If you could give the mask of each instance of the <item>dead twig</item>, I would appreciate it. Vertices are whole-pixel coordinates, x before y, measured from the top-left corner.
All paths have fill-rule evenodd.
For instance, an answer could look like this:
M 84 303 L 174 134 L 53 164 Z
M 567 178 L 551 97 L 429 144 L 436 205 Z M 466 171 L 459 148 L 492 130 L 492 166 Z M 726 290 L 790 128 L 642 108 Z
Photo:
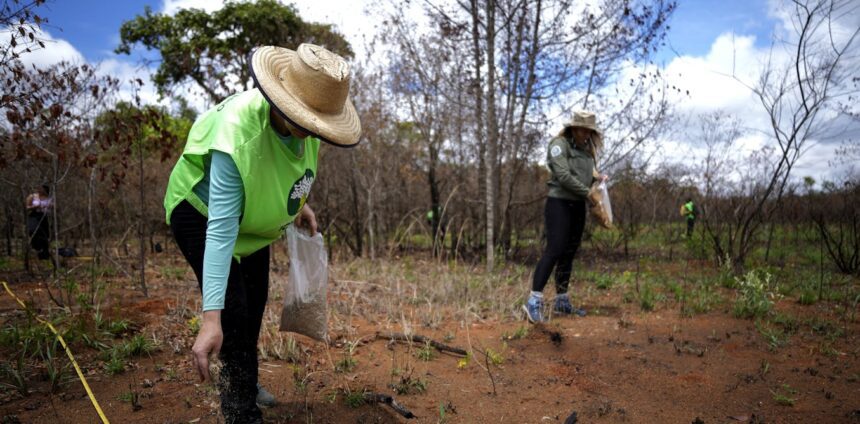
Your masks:
M 429 344 L 433 347 L 441 352 L 447 352 L 463 356 L 467 356 L 467 351 L 458 347 L 449 346 L 426 337 L 419 335 L 408 335 L 401 333 L 384 333 L 376 332 L 376 339 L 384 339 L 396 341 L 401 341 L 409 343 Z
M 495 381 L 490 368 L 489 354 L 486 350 L 483 353 L 485 357 L 485 363 L 488 375 L 489 375 L 492 385 L 493 390 L 492 394 L 495 396 L 497 394 L 496 389 Z
M 385 404 L 389 406 L 400 415 L 408 419 L 417 418 L 414 414 L 402 405 L 397 402 L 392 396 L 386 394 L 370 392 L 364 392 L 364 400 L 369 403 L 376 403 Z

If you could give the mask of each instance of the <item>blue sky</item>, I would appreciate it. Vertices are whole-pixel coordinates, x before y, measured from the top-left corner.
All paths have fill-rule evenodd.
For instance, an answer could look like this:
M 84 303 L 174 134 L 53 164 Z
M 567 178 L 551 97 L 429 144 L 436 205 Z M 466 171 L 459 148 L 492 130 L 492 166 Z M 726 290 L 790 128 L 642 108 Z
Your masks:
M 782 30 L 786 23 L 775 16 L 774 11 L 781 7 L 779 0 L 679 0 L 677 8 L 671 19 L 666 45 L 655 57 L 656 66 L 663 70 L 668 83 L 690 91 L 692 95 L 677 101 L 677 113 L 693 118 L 698 114 L 720 109 L 743 118 L 747 128 L 744 145 L 753 150 L 767 143 L 769 125 L 762 113 L 760 103 L 753 98 L 749 89 L 728 74 L 735 74 L 747 84 L 755 83 L 762 62 L 767 59 L 773 33 Z M 113 54 L 119 42 L 119 29 L 123 21 L 132 19 L 148 6 L 157 12 L 188 7 L 201 7 L 211 11 L 220 7 L 224 0 L 120 0 L 109 3 L 103 0 L 50 0 L 41 10 L 50 23 L 45 29 L 56 42 L 45 51 L 32 54 L 33 62 L 54 63 L 61 57 L 102 63 L 102 71 L 126 81 L 131 77 L 147 78 L 149 71 L 141 66 L 142 51 L 138 50 L 131 56 Z M 371 0 L 293 0 L 302 17 L 311 21 L 332 23 L 355 45 L 360 47 L 360 37 L 373 27 L 372 23 L 357 18 Z M 836 172 L 827 164 L 834 156 L 833 143 L 822 143 L 807 153 L 798 166 L 800 173 L 815 176 Z M 674 148 L 661 141 L 660 148 L 666 150 L 688 149 L 686 155 L 697 156 L 695 138 L 689 131 L 692 126 L 679 130 L 680 138 Z M 160 101 L 149 82 L 142 95 L 146 101 Z M 157 59 L 156 53 L 148 53 L 146 58 Z M 200 110 L 207 105 L 193 105 Z
M 671 20 L 669 33 L 667 39 L 667 48 L 658 54 L 658 61 L 667 61 L 676 56 L 672 49 L 682 55 L 702 56 L 707 53 L 718 36 L 727 32 L 738 34 L 755 36 L 757 47 L 766 47 L 770 42 L 770 35 L 777 22 L 768 15 L 768 3 L 763 0 L 680 0 Z
M 144 7 L 148 5 L 155 11 L 159 11 L 163 5 L 160 0 L 151 1 L 123 0 L 112 2 L 106 2 L 102 0 L 51 0 L 44 8 L 44 16 L 49 19 L 49 24 L 45 29 L 55 38 L 64 39 L 74 46 L 90 62 L 97 62 L 114 57 L 113 49 L 117 47 L 119 40 L 119 28 L 123 21 L 131 19 L 144 11 Z
M 699 56 L 707 53 L 715 39 L 722 33 L 733 31 L 737 34 L 755 35 L 757 45 L 764 46 L 768 43 L 775 21 L 768 17 L 767 2 L 763 0 L 681 0 L 671 21 L 667 47 L 657 57 L 659 62 L 671 60 L 675 55 L 669 45 L 679 54 Z M 157 12 L 163 8 L 162 0 L 125 0 L 108 3 L 103 0 L 55 0 L 47 4 L 44 15 L 48 17 L 50 24 L 46 29 L 55 38 L 64 39 L 80 51 L 89 62 L 96 62 L 114 57 L 112 52 L 119 42 L 118 34 L 121 23 L 141 13 L 147 5 Z

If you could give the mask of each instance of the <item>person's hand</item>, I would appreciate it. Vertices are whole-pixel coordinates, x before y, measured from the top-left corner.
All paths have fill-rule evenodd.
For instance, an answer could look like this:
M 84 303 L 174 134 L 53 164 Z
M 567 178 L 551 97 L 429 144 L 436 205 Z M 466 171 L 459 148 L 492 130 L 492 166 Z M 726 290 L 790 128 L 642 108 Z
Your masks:
M 295 220 L 295 223 L 298 227 L 307 229 L 309 232 L 311 237 L 315 236 L 318 226 L 315 215 L 313 211 L 309 205 L 305 204 L 299 213 Z
M 202 382 L 208 383 L 212 380 L 209 371 L 209 359 L 210 355 L 217 356 L 220 351 L 223 341 L 223 335 L 220 318 L 221 314 L 221 310 L 212 310 L 203 312 L 203 322 L 192 349 L 192 362 L 200 377 Z
M 609 176 L 605 174 L 601 174 L 599 177 L 599 180 L 602 182 L 606 182 L 609 178 Z

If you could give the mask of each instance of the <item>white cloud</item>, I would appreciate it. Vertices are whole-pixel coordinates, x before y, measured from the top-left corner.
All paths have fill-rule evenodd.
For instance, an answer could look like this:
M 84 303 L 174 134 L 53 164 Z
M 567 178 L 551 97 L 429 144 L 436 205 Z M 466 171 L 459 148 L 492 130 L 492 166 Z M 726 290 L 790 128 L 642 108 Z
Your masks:
M 34 31 L 36 37 L 44 42 L 46 48 L 40 48 L 37 46 L 30 46 L 33 50 L 29 53 L 25 52 L 23 46 L 19 46 L 17 50 L 20 55 L 21 62 L 28 66 L 33 65 L 40 68 L 45 68 L 63 61 L 74 63 L 86 63 L 84 56 L 73 46 L 65 40 L 54 38 L 51 34 L 43 30 L 37 29 Z M 0 39 L 8 39 L 9 29 L 4 29 L 0 34 Z
M 138 96 L 143 104 L 156 104 L 167 105 L 169 102 L 165 99 L 159 99 L 155 88 L 151 80 L 151 76 L 154 70 L 141 66 L 136 66 L 132 63 L 112 58 L 100 62 L 97 67 L 99 74 L 110 76 L 119 80 L 120 87 L 119 98 L 126 101 L 133 101 L 135 94 Z M 144 84 L 142 87 L 131 82 L 139 78 Z
M 392 2 L 384 5 L 368 0 L 298 0 L 290 1 L 280 0 L 281 3 L 294 5 L 298 11 L 301 18 L 306 21 L 333 25 L 336 30 L 342 34 L 352 47 L 358 58 L 364 54 L 364 40 L 372 38 L 380 29 L 379 24 L 365 14 L 370 8 L 394 6 Z M 162 13 L 174 14 L 180 10 L 194 8 L 201 9 L 211 12 L 221 9 L 226 2 L 223 0 L 163 0 Z M 418 19 L 423 16 L 418 7 L 411 7 L 410 17 Z M 407 7 L 403 3 L 400 7 Z
M 211 12 L 219 9 L 223 7 L 225 1 L 219 0 L 164 0 L 162 8 L 162 12 L 171 15 L 182 9 L 202 9 L 208 12 Z
M 763 67 L 769 60 L 779 68 L 787 64 L 790 59 L 789 52 L 780 47 L 771 48 L 757 48 L 755 37 L 729 33 L 725 33 L 716 38 L 706 56 L 678 56 L 662 69 L 670 84 L 690 92 L 689 97 L 676 95 L 674 100 L 678 113 L 691 117 L 677 139 L 692 145 L 692 156 L 701 161 L 703 151 L 695 146 L 698 142 L 695 138 L 698 114 L 721 109 L 739 118 L 744 129 L 744 134 L 737 144 L 740 153 L 748 153 L 767 145 L 775 146 L 770 119 L 759 100 L 749 87 L 757 85 Z M 843 120 L 835 120 L 832 111 L 822 111 L 818 121 L 822 128 L 817 134 L 820 138 L 812 141 L 795 167 L 794 177 L 799 178 L 805 175 L 811 175 L 817 179 L 833 178 L 845 172 L 845 166 L 832 166 L 839 139 L 860 138 L 860 132 L 857 125 L 846 125 Z M 778 30 L 784 37 L 792 28 L 791 23 L 783 19 Z M 841 128 L 824 128 L 836 122 Z M 789 14 L 782 11 L 777 16 L 788 18 Z M 663 158 L 668 161 L 674 161 L 667 153 Z M 838 134 L 838 138 L 831 135 Z

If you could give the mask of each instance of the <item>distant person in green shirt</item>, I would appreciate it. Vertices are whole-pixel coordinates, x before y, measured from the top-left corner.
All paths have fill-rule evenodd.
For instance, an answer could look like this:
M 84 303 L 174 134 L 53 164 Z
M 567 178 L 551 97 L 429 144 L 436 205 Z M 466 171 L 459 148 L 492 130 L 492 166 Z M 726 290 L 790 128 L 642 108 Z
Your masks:
M 607 175 L 597 175 L 595 165 L 596 154 L 603 146 L 602 134 L 597 126 L 595 113 L 580 111 L 574 113 L 573 118 L 556 137 L 551 140 L 547 149 L 547 162 L 551 175 L 544 215 L 545 220 L 546 246 L 534 272 L 531 294 L 523 307 L 529 321 L 536 323 L 543 321 L 543 292 L 551 273 L 555 271 L 556 296 L 553 302 L 552 311 L 561 314 L 584 316 L 587 311 L 573 307 L 569 299 L 568 288 L 574 257 L 581 243 L 586 217 L 586 206 L 589 189 L 595 181 L 608 179 Z
M 279 238 L 289 223 L 306 227 L 312 235 L 318 230 L 314 211 L 305 203 L 316 176 L 320 140 L 336 146 L 348 147 L 358 144 L 361 130 L 358 115 L 349 98 L 350 68 L 343 58 L 316 45 L 302 44 L 295 51 L 273 46 L 259 47 L 248 57 L 255 88 L 229 97 L 199 117 L 191 129 L 182 155 L 172 171 L 164 201 L 166 216 L 181 251 L 195 273 L 202 292 L 203 323 L 192 349 L 193 363 L 202 380 L 209 381 L 210 354 L 218 355 L 223 363 L 219 381 L 222 414 L 227 423 L 262 423 L 262 415 L 258 405 L 268 406 L 275 403 L 274 397 L 258 385 L 257 343 L 268 293 L 270 244 Z
M 697 211 L 693 202 L 692 198 L 687 198 L 687 200 L 681 207 L 680 211 L 682 216 L 686 218 L 687 228 L 686 235 L 688 238 L 692 236 L 695 224 Z

